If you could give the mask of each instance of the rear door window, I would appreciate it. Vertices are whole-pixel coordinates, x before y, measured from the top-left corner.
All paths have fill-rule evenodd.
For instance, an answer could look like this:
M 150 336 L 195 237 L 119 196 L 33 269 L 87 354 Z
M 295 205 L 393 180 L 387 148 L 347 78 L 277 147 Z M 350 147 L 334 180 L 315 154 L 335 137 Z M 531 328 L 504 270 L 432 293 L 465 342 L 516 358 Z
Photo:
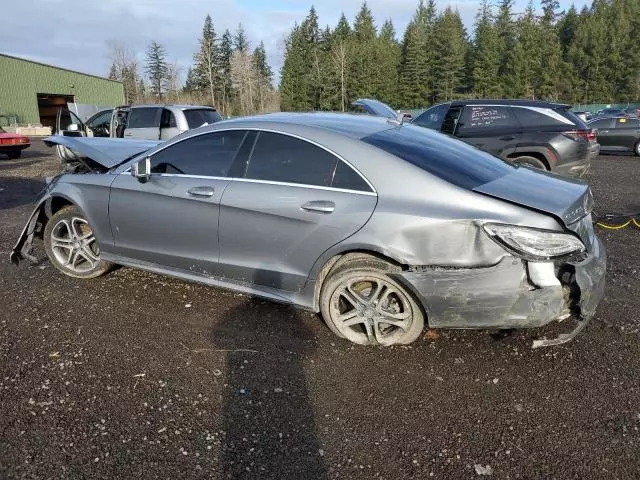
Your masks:
M 247 132 L 240 130 L 231 130 L 200 135 L 188 138 L 172 145 L 158 152 L 151 157 L 151 173 L 195 175 L 211 177 L 226 177 Z
M 128 120 L 127 128 L 148 128 L 159 127 L 160 120 L 160 116 L 159 114 L 161 109 L 156 107 L 142 107 L 140 108 L 132 108 Z
M 519 129 L 519 124 L 510 107 L 505 106 L 485 105 L 467 105 L 464 109 L 458 122 L 457 136 L 463 136 L 486 135 L 496 131 L 504 131 L 508 130 Z
M 362 139 L 366 143 L 373 145 L 459 187 L 471 189 L 494 180 L 510 173 L 516 168 L 502 160 L 456 139 L 446 137 L 426 129 L 410 126 L 380 132 Z
M 449 109 L 450 104 L 444 104 L 442 105 L 435 106 L 420 114 L 412 123 L 412 124 L 435 130 L 440 131 L 442 125 L 446 114 Z
M 442 124 L 441 131 L 446 134 L 453 135 L 457 127 L 462 107 L 458 106 L 452 106 L 448 111 L 445 116 L 444 120 Z
M 319 186 L 331 186 L 338 160 L 336 156 L 321 148 L 306 141 L 286 135 L 269 132 L 260 132 L 250 158 L 245 177 L 251 179 Z
M 216 110 L 208 108 L 207 109 L 203 108 L 204 109 L 188 109 L 183 111 L 189 129 L 192 129 L 211 124 L 221 121 L 222 119 L 220 115 Z
M 578 117 L 568 111 L 564 112 L 550 108 L 540 107 L 514 106 L 513 109 L 524 128 L 554 128 L 558 127 L 567 128 L 580 128 L 582 129 L 586 127 Z M 571 116 L 575 118 L 568 118 Z
M 170 110 L 165 108 L 164 110 L 163 108 L 161 123 L 161 128 L 176 128 L 177 126 L 175 116 Z

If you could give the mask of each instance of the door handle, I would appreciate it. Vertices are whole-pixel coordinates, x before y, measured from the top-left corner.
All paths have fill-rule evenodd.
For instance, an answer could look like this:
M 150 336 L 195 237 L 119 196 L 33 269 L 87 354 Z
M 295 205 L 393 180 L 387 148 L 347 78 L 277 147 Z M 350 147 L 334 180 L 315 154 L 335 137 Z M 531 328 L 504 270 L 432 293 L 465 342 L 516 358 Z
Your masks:
M 127 137 L 131 137 L 134 135 L 131 133 L 125 133 L 124 136 Z
M 334 212 L 335 208 L 334 202 L 330 201 L 310 201 L 306 203 L 300 208 L 307 211 L 326 214 L 330 214 Z
M 197 187 L 193 187 L 187 191 L 188 194 L 195 197 L 199 197 L 206 198 L 214 196 L 215 191 L 213 187 L 205 186 L 199 186 Z

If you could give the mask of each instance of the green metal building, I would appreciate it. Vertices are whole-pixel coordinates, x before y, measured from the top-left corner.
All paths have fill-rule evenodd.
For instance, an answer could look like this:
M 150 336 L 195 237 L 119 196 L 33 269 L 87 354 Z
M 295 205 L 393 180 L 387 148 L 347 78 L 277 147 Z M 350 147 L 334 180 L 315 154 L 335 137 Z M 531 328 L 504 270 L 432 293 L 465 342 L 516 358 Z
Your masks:
M 0 53 L 0 125 L 5 125 L 10 121 L 16 121 L 20 124 L 39 123 L 45 126 L 55 127 L 55 117 L 58 110 L 66 107 L 68 103 L 86 104 L 100 106 L 115 106 L 124 104 L 124 89 L 122 83 L 97 76 L 74 71 L 7 55 Z

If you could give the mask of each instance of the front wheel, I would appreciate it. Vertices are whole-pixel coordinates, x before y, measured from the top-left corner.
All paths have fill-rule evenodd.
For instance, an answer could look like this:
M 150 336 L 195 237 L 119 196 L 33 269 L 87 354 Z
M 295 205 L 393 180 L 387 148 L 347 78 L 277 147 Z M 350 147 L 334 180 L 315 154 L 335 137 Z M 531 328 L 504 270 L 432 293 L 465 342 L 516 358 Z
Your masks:
M 355 343 L 365 345 L 382 345 L 386 346 L 412 343 L 419 337 L 424 327 L 424 316 L 420 307 L 409 292 L 388 274 L 394 271 L 395 267 L 384 261 L 372 257 L 348 263 L 331 272 L 322 288 L 320 299 L 320 307 L 324 320 L 334 333 Z
M 52 216 L 45 227 L 44 236 L 44 243 L 47 256 L 55 267 L 63 273 L 74 278 L 94 278 L 107 272 L 113 265 L 109 262 L 100 259 L 100 249 L 96 238 L 83 212 L 77 206 L 68 206 L 60 210 Z
M 635 155 L 640 156 L 640 141 L 638 141 L 635 146 L 634 151 Z

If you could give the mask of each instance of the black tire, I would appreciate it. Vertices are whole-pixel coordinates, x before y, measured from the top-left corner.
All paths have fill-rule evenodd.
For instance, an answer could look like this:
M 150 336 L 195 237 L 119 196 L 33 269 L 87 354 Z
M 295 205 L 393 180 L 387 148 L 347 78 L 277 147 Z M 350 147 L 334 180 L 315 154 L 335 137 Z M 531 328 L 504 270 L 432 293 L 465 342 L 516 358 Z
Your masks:
M 537 158 L 530 156 L 521 156 L 511 159 L 512 163 L 520 165 L 524 165 L 529 166 L 542 170 L 548 170 L 548 169 L 544 162 Z
M 640 141 L 638 141 L 635 146 L 634 148 L 634 152 L 636 156 L 640 156 Z
M 114 265 L 100 258 L 100 251 L 97 239 L 93 236 L 93 232 L 87 221 L 84 213 L 76 206 L 67 206 L 58 211 L 49 219 L 44 231 L 44 243 L 46 254 L 53 265 L 60 271 L 70 277 L 87 279 L 100 276 L 108 272 Z M 69 260 L 65 263 L 62 259 L 68 255 Z M 73 233 L 79 230 L 80 236 Z M 86 234 L 91 236 L 83 238 Z M 54 237 L 61 240 L 55 241 Z
M 425 317 L 421 307 L 415 300 L 412 293 L 394 279 L 389 274 L 400 271 L 400 268 L 385 261 L 369 255 L 356 255 L 343 262 L 339 261 L 329 273 L 321 289 L 319 301 L 323 319 L 333 333 L 354 343 L 365 345 L 382 345 L 387 346 L 409 344 L 418 339 L 425 326 Z M 358 307 L 346 300 L 345 294 L 350 295 L 352 291 L 357 291 L 357 295 L 352 296 L 361 303 Z M 340 321 L 339 316 L 350 316 L 349 319 Z M 395 326 L 385 322 L 385 319 L 395 322 Z M 352 325 L 344 325 L 346 324 L 356 322 Z

